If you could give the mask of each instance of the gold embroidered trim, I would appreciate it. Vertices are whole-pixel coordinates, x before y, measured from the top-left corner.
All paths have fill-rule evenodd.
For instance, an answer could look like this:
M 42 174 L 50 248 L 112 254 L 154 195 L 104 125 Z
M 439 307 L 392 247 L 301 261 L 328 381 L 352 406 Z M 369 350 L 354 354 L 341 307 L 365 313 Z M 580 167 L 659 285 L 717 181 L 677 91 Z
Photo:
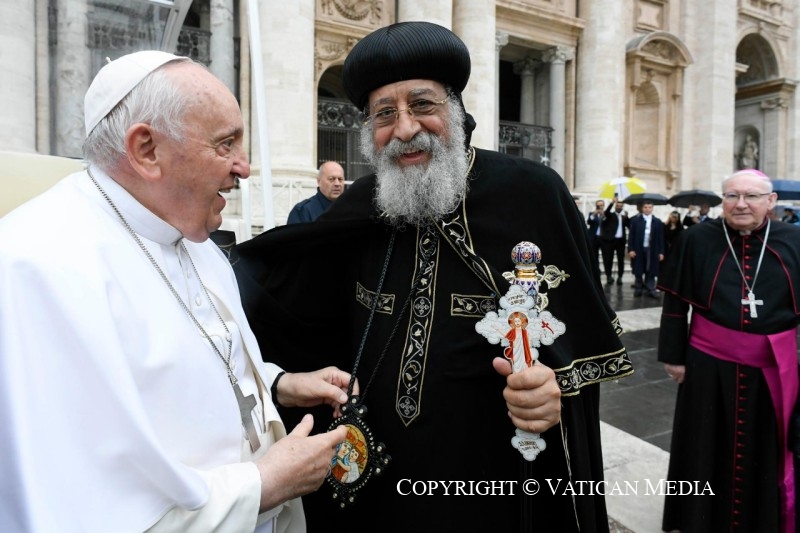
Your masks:
M 567 368 L 555 369 L 556 379 L 563 396 L 571 396 L 579 394 L 580 389 L 584 386 L 621 378 L 632 374 L 634 369 L 626 350 L 623 348 L 613 353 L 574 360 Z
M 487 312 L 497 311 L 497 306 L 496 299 L 492 296 L 451 294 L 450 315 L 454 317 L 483 318 Z
M 416 279 L 418 269 L 424 268 L 411 302 L 409 325 L 401 358 L 396 395 L 396 411 L 406 427 L 421 413 L 421 400 L 428 346 L 432 328 L 434 315 L 436 277 L 438 269 L 439 240 L 435 238 L 435 229 L 429 226 L 422 230 L 418 229 L 418 236 L 414 274 L 412 279 Z
M 359 282 L 357 282 L 356 289 L 356 301 L 364 306 L 368 309 L 371 309 L 376 293 L 373 291 L 367 289 Z M 392 315 L 396 295 L 384 293 L 380 295 L 376 312 Z

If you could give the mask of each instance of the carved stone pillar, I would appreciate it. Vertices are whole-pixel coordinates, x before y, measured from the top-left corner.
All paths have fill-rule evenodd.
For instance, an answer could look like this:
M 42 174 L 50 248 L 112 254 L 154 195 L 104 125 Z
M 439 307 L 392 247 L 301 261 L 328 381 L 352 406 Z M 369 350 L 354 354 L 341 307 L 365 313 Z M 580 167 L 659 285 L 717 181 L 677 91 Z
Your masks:
M 544 52 L 542 60 L 550 64 L 550 125 L 553 129 L 552 136 L 552 144 L 550 154 L 550 166 L 563 176 L 565 169 L 565 161 L 566 107 L 566 74 L 565 63 L 574 58 L 574 50 L 566 47 L 554 47 Z
M 35 2 L 1 2 L 0 7 L 0 49 L 13 52 L 14 59 L 3 63 L 3 83 L 0 83 L 0 100 L 4 103 L 0 108 L 0 144 L 4 149 L 31 152 L 36 151 L 36 121 L 32 119 L 36 114 L 36 42 L 28 36 L 36 35 L 35 20 Z
M 450 29 L 453 27 L 453 4 L 451 0 L 397 0 L 397 22 L 420 20 L 424 19 L 425 21 L 435 23 Z
M 618 96 L 626 93 L 625 60 L 626 41 L 630 32 L 629 4 L 615 0 L 594 0 L 581 5 L 581 18 L 592 23 L 587 25 L 578 46 L 577 85 L 580 92 L 576 101 L 576 131 L 580 133 L 575 140 L 575 187 L 578 192 L 595 192 L 602 182 L 620 176 L 622 171 L 622 155 L 623 123 L 625 114 L 624 101 Z
M 514 73 L 520 76 L 521 80 L 520 109 L 520 122 L 527 124 L 535 124 L 535 104 L 534 100 L 535 94 L 535 71 L 541 61 L 532 57 L 527 57 L 513 64 Z
M 87 14 L 88 8 L 86 0 L 57 0 L 57 42 L 55 58 L 54 79 L 56 87 L 55 94 L 55 155 L 71 157 L 81 157 L 83 141 L 85 137 L 84 116 L 84 96 L 90 82 L 90 69 L 89 50 L 86 46 L 87 34 Z
M 495 36 L 495 62 L 496 66 L 495 70 L 498 83 L 495 84 L 494 98 L 496 103 L 495 108 L 494 132 L 495 130 L 493 150 L 499 150 L 499 108 L 500 92 L 499 81 L 500 77 L 499 73 L 500 63 L 500 50 L 509 43 L 509 35 L 504 32 L 497 32 Z
M 210 0 L 210 29 L 211 33 L 210 42 L 210 69 L 232 92 L 236 93 L 236 82 L 234 64 L 234 25 L 233 0 Z
M 495 117 L 498 105 L 497 101 L 487 97 L 483 87 L 495 87 L 497 83 L 497 73 L 495 37 L 496 31 L 495 0 L 453 0 L 453 30 L 463 40 L 470 52 L 472 66 L 470 80 L 464 92 L 464 102 L 466 110 L 475 118 L 477 126 L 472 136 L 472 144 L 478 147 L 491 148 L 497 144 L 497 131 L 495 127 Z
M 265 106 L 270 162 L 261 161 L 255 150 L 253 157 L 254 174 L 261 173 L 261 167 L 269 165 L 271 170 L 271 178 L 277 181 L 286 178 L 306 178 L 315 175 L 316 117 L 316 85 L 314 75 L 314 0 L 260 0 L 259 5 L 260 21 L 260 36 L 251 38 L 260 38 L 262 71 L 265 78 L 260 80 L 252 78 L 253 85 L 262 83 L 265 89 Z M 254 202 L 253 219 L 256 226 L 264 216 L 264 210 L 257 200 L 262 194 L 260 181 L 250 179 Z M 253 146 L 258 146 L 258 132 L 253 129 Z M 266 221 L 264 227 L 272 227 L 276 221 Z M 254 97 L 252 104 L 255 110 L 259 104 Z

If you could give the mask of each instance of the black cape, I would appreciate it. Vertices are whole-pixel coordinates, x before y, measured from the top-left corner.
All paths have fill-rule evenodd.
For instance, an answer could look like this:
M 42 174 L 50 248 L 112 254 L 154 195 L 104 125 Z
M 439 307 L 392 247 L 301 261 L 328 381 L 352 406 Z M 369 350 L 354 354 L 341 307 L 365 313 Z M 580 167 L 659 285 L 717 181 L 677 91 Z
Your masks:
M 760 369 L 721 360 L 688 345 L 689 334 L 687 316 L 689 308 L 711 321 L 732 330 L 769 335 L 798 326 L 800 291 L 797 275 L 800 270 L 800 228 L 780 222 L 772 222 L 760 273 L 755 275 L 765 235 L 766 223 L 745 238 L 728 228 L 720 219 L 694 225 L 678 235 L 657 286 L 665 292 L 658 350 L 659 362 L 686 366 L 686 379 L 678 388 L 672 439 L 668 479 L 676 481 L 699 481 L 701 489 L 707 483 L 715 495 L 666 496 L 662 529 L 692 532 L 733 530 L 752 531 L 779 531 L 778 457 L 777 425 L 768 387 Z M 757 298 L 765 302 L 757 307 L 757 318 L 750 317 L 749 306 L 740 302 L 748 294 L 722 231 L 728 231 L 732 245 Z
M 533 516 L 534 523 L 567 531 L 608 531 L 605 503 L 601 496 L 582 495 L 576 481 L 603 480 L 599 425 L 599 382 L 629 375 L 634 370 L 620 340 L 618 321 L 605 298 L 580 213 L 561 177 L 544 165 L 479 149 L 469 176 L 469 193 L 459 210 L 432 230 L 440 242 L 406 313 L 399 317 L 431 234 L 412 226 L 397 232 L 379 302 L 357 373 L 368 412 L 365 420 L 377 439 L 385 443 L 393 460 L 382 476 L 372 478 L 348 509 L 337 509 L 328 486 L 304 498 L 310 531 L 366 530 L 385 531 L 518 531 L 523 516 Z M 279 227 L 240 245 L 235 265 L 244 306 L 266 360 L 277 363 L 289 371 L 311 370 L 330 364 L 351 371 L 384 265 L 392 230 L 373 209 L 374 175 L 357 180 L 316 223 Z M 520 241 L 534 241 L 542 251 L 542 265 L 554 265 L 570 276 L 557 287 L 548 290 L 550 312 L 566 324 L 566 333 L 540 351 L 540 360 L 555 370 L 563 395 L 562 423 L 543 434 L 548 446 L 534 462 L 525 462 L 509 442 L 514 432 L 502 394 L 506 381 L 492 369 L 492 359 L 502 355 L 502 347 L 490 344 L 474 330 L 476 322 L 494 308 L 510 286 L 501 273 L 514 270 L 510 251 Z M 493 497 L 473 495 L 444 496 L 441 488 L 430 495 L 402 495 L 413 483 L 441 480 L 471 482 L 515 482 L 514 491 Z M 535 478 L 542 488 L 536 496 L 525 496 L 520 480 Z M 325 429 L 330 421 L 329 408 L 315 413 L 316 430 Z M 290 427 L 302 414 L 282 411 Z

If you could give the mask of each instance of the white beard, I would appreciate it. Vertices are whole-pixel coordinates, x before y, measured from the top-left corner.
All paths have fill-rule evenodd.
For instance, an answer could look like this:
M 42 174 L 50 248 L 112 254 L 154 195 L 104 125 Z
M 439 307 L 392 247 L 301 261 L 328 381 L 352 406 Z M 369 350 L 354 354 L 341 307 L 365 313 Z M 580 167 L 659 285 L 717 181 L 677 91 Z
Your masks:
M 460 106 L 451 102 L 448 106 L 450 119 L 446 125 L 449 135 L 447 142 L 433 133 L 420 131 L 408 143 L 393 138 L 382 151 L 376 150 L 372 127 L 364 127 L 361 131 L 361 152 L 376 171 L 377 181 L 375 201 L 379 211 L 394 225 L 408 224 L 422 227 L 442 218 L 456 209 L 466 195 L 467 185 L 468 160 L 465 148 L 465 133 L 463 127 L 464 113 Z M 427 165 L 414 165 L 403 167 L 397 165 L 396 158 L 405 152 L 420 150 L 431 153 L 431 158 Z

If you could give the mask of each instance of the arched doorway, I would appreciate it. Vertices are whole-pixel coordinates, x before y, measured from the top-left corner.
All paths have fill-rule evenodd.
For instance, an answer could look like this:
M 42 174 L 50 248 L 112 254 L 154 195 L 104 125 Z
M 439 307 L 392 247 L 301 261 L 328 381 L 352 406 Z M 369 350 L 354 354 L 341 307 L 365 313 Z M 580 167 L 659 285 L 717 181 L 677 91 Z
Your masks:
M 736 51 L 736 105 L 732 171 L 743 168 L 757 168 L 774 177 L 784 176 L 787 168 L 786 132 L 788 125 L 788 105 L 797 84 L 782 77 L 781 61 L 774 46 L 761 34 L 751 33 L 741 38 Z
M 327 161 L 336 161 L 344 168 L 346 180 L 351 181 L 371 173 L 370 168 L 359 151 L 360 119 L 361 114 L 357 108 L 350 103 L 345 94 L 342 84 L 342 65 L 328 67 L 321 76 L 318 86 L 317 119 L 317 166 Z

